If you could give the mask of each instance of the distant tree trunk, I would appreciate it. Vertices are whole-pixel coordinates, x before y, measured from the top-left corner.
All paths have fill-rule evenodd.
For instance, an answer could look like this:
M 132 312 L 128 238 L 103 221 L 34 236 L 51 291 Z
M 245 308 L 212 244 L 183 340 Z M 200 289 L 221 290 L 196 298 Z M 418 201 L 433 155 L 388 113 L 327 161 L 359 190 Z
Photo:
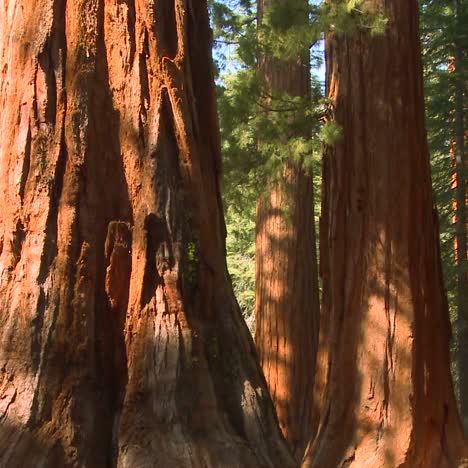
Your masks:
M 274 176 L 257 203 L 256 238 L 256 329 L 255 340 L 261 363 L 277 413 L 281 429 L 297 459 L 301 460 L 309 438 L 313 405 L 313 379 L 318 332 L 319 298 L 315 240 L 313 182 L 311 174 L 306 171 L 302 164 L 290 161 L 285 164 L 280 177 Z M 259 70 L 270 94 L 282 92 L 295 97 L 310 97 L 309 50 L 295 61 L 283 61 L 273 58 L 261 57 Z M 279 2 L 289 0 L 258 0 L 258 18 L 262 22 L 267 8 Z M 300 2 L 290 2 L 291 8 L 295 8 Z M 290 137 L 310 136 L 298 133 Z M 302 6 L 307 6 L 307 0 L 303 1 Z M 305 10 L 303 20 L 307 21 Z
M 463 449 L 463 436 L 454 396 L 449 363 L 450 325 L 441 272 L 436 215 L 432 199 L 428 152 L 425 130 L 421 62 L 418 38 L 418 6 L 416 0 L 371 0 L 366 5 L 385 14 L 389 21 L 385 35 L 374 37 L 363 31 L 348 35 L 328 34 L 326 38 L 327 78 L 328 96 L 334 104 L 336 122 L 343 128 L 343 141 L 327 150 L 324 159 L 323 231 L 321 237 L 321 262 L 324 282 L 323 319 L 325 323 L 322 335 L 324 344 L 318 367 L 326 370 L 326 384 L 318 435 L 306 452 L 304 467 L 455 467 Z
M 461 413 L 465 424 L 465 429 L 468 429 L 468 268 L 467 245 L 467 220 L 466 211 L 467 199 L 466 176 L 467 166 L 465 152 L 465 118 L 464 114 L 465 104 L 465 84 L 463 78 L 463 47 L 456 39 L 454 46 L 454 70 L 457 75 L 455 82 L 455 93 L 454 97 L 455 111 L 455 143 L 454 147 L 455 159 L 455 172 L 456 194 L 455 198 L 456 210 L 456 245 L 457 279 L 457 343 L 459 387 Z M 462 5 L 460 0 L 455 0 L 455 9 L 458 29 L 457 40 L 461 30 Z
M 219 189 L 220 158 L 206 1 L 158 0 L 151 2 L 128 0 L 42 0 L 35 2 L 8 0 L 0 5 L 0 185 L 1 197 L 0 240 L 0 463 L 2 467 L 243 467 L 295 466 L 280 432 L 252 342 L 228 283 L 224 254 L 224 224 Z

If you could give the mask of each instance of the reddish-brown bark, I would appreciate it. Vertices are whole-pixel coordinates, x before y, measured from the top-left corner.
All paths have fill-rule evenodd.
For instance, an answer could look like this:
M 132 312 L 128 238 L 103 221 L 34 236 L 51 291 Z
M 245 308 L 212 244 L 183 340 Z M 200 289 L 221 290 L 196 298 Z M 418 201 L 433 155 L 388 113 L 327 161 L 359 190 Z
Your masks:
M 326 43 L 328 95 L 334 105 L 336 122 L 343 128 L 343 141 L 327 150 L 324 159 L 324 175 L 323 222 L 321 236 L 321 265 L 324 286 L 323 315 L 317 384 L 321 389 L 321 415 L 318 435 L 305 454 L 304 467 L 391 467 L 426 468 L 455 467 L 464 449 L 464 442 L 450 375 L 449 356 L 450 327 L 446 297 L 443 289 L 436 217 L 432 199 L 428 152 L 424 124 L 424 108 L 418 35 L 418 3 L 414 0 L 372 0 L 364 3 L 389 17 L 385 35 L 375 37 L 361 31 L 349 36 L 328 33 Z
M 274 177 L 266 191 L 260 197 L 257 203 L 256 224 L 256 327 L 255 340 L 261 363 L 276 410 L 281 428 L 297 460 L 301 460 L 310 436 L 311 419 L 313 412 L 313 389 L 315 357 L 318 336 L 319 298 L 315 235 L 312 174 L 300 164 L 291 160 L 285 164 L 280 177 Z M 261 56 L 259 69 L 269 94 L 285 93 L 291 96 L 305 98 L 310 97 L 309 54 L 307 50 L 296 60 L 285 61 Z M 264 12 L 270 7 L 284 0 L 258 0 L 258 20 L 263 21 Z M 289 137 L 310 136 L 300 129 Z M 307 0 L 302 3 L 304 9 L 303 21 L 307 21 Z M 291 8 L 297 8 L 301 2 L 291 4 Z
M 0 207 L 0 465 L 7 467 L 91 467 L 188 466 L 197 467 L 294 466 L 279 430 L 264 381 L 256 362 L 254 347 L 228 283 L 224 254 L 224 225 L 219 189 L 219 147 L 206 1 L 145 0 L 8 0 L 0 5 L 0 190 L 3 195 Z

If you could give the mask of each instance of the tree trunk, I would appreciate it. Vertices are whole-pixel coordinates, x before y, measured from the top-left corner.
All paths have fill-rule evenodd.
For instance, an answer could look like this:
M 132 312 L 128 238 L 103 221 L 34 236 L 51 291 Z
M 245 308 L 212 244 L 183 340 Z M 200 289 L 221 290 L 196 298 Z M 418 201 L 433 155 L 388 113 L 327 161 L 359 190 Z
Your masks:
M 304 467 L 455 467 L 463 449 L 463 436 L 454 396 L 449 364 L 450 327 L 447 303 L 442 282 L 436 215 L 432 199 L 428 152 L 425 133 L 421 62 L 418 38 L 418 6 L 416 0 L 370 0 L 365 4 L 376 11 L 384 12 L 389 21 L 385 34 L 376 37 L 362 31 L 349 35 L 328 34 L 326 39 L 327 77 L 328 96 L 334 105 L 336 122 L 343 128 L 343 140 L 324 155 L 323 230 L 321 236 L 321 259 L 324 287 L 322 339 L 323 347 L 317 367 L 325 370 L 326 384 L 318 435 L 306 452 Z
M 37 2 L 9 0 L 0 5 L 0 101 L 3 109 L 0 121 L 0 190 L 2 195 L 0 227 L 0 466 L 11 467 L 169 467 L 282 467 L 295 465 L 280 434 L 264 380 L 256 361 L 254 347 L 228 283 L 224 253 L 224 224 L 219 189 L 220 154 L 206 1 L 160 0 L 41 0 Z
M 457 272 L 457 340 L 458 370 L 461 414 L 465 425 L 465 430 L 468 430 L 468 268 L 467 245 L 467 219 L 466 212 L 467 200 L 466 177 L 467 167 L 465 153 L 465 119 L 464 114 L 465 104 L 465 84 L 463 78 L 463 49 L 458 36 L 462 30 L 462 6 L 460 0 L 455 0 L 455 10 L 457 22 L 457 33 L 454 48 L 454 70 L 457 75 L 455 79 L 455 92 L 454 96 L 455 114 L 455 143 L 454 147 L 455 159 L 455 175 L 456 193 L 455 197 L 456 213 L 456 250 Z
M 302 164 L 290 160 L 282 170 L 282 177 L 274 176 L 270 182 L 266 192 L 261 195 L 257 203 L 256 236 L 256 329 L 255 340 L 261 363 L 276 410 L 281 428 L 297 460 L 301 460 L 310 435 L 311 419 L 313 411 L 313 381 L 318 333 L 319 297 L 315 239 L 313 183 L 312 175 L 305 170 Z M 310 98 L 309 51 L 295 61 L 283 61 L 272 58 L 261 57 L 259 70 L 270 94 L 281 92 L 295 97 Z M 263 20 L 265 10 L 282 0 L 258 0 L 258 21 Z M 291 2 L 291 8 L 307 5 L 307 1 Z M 307 136 L 299 131 L 290 137 Z M 303 20 L 308 21 L 305 11 Z

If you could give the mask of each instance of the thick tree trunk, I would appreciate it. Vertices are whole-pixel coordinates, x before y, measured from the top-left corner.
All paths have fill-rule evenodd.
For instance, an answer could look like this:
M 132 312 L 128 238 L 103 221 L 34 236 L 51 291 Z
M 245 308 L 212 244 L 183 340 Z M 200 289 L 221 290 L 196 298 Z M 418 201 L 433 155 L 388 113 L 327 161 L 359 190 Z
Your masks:
M 456 40 L 454 54 L 454 70 L 457 75 L 455 82 L 455 93 L 454 97 L 455 111 L 455 164 L 456 194 L 455 198 L 456 212 L 456 250 L 457 272 L 457 345 L 459 386 L 461 414 L 465 425 L 465 430 L 468 430 L 468 268 L 467 245 L 467 218 L 466 213 L 467 199 L 466 176 L 467 166 L 465 154 L 465 118 L 464 114 L 465 106 L 465 84 L 463 78 L 463 49 L 460 43 Z M 455 9 L 458 29 L 461 33 L 462 4 L 460 0 L 455 0 Z
M 327 151 L 324 158 L 324 178 L 323 229 L 321 237 L 321 261 L 324 285 L 323 318 L 323 348 L 318 367 L 325 370 L 326 384 L 318 435 L 307 451 L 303 467 L 454 467 L 463 450 L 463 437 L 452 386 L 449 362 L 450 328 L 446 298 L 443 290 L 436 219 L 432 198 L 428 153 L 424 124 L 424 108 L 418 35 L 418 6 L 416 0 L 371 0 L 367 5 L 386 14 L 389 22 L 385 34 L 376 38 L 363 31 L 349 36 L 329 34 L 326 39 L 328 97 L 334 102 L 336 122 L 343 128 L 343 141 Z
M 313 401 L 312 396 L 316 346 L 318 334 L 319 298 L 315 240 L 313 189 L 312 176 L 298 163 L 290 161 L 285 165 L 281 178 L 274 177 L 265 193 L 261 195 L 257 203 L 256 236 L 256 306 L 255 310 L 256 326 L 255 340 L 261 363 L 276 410 L 281 428 L 297 460 L 301 460 L 310 435 Z M 283 93 L 304 98 L 310 96 L 309 61 L 307 52 L 300 60 L 288 62 L 262 57 L 260 61 L 260 72 L 270 93 Z M 258 0 L 258 18 L 262 21 L 265 10 L 279 0 Z M 290 5 L 295 8 L 297 2 Z M 298 134 L 290 137 L 302 136 Z
M 213 80 L 209 50 L 210 39 L 206 1 L 194 0 L 65 0 L 8 0 L 0 5 L 0 106 L 0 190 L 2 194 L 0 228 L 0 466 L 10 467 L 150 467 L 254 467 L 295 465 L 280 434 L 264 380 L 256 362 L 254 347 L 227 280 L 224 252 L 224 224 L 218 183 L 220 158 Z

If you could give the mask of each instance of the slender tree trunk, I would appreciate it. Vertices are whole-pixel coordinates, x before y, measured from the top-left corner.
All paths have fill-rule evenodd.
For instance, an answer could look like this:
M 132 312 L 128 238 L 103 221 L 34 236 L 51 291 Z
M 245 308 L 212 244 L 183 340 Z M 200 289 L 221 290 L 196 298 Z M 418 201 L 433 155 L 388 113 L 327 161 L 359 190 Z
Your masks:
M 385 35 L 374 37 L 363 31 L 350 35 L 328 34 L 326 39 L 327 77 L 328 95 L 334 104 L 336 121 L 343 129 L 343 141 L 327 150 L 324 159 L 323 231 L 321 237 L 321 259 L 324 287 L 323 315 L 324 325 L 324 350 L 317 365 L 327 376 L 318 435 L 307 451 L 303 467 L 455 467 L 463 449 L 463 435 L 454 396 L 449 363 L 450 326 L 447 303 L 442 282 L 436 215 L 432 198 L 428 152 L 425 133 L 421 62 L 418 40 L 418 6 L 416 0 L 371 0 L 365 5 L 388 16 L 388 26 Z
M 465 152 L 465 119 L 464 115 L 465 103 L 465 84 L 463 80 L 463 48 L 457 39 L 454 45 L 454 70 L 457 75 L 455 82 L 455 94 L 454 98 L 455 110 L 455 164 L 456 194 L 455 198 L 456 212 L 456 250 L 457 272 L 457 323 L 458 365 L 459 386 L 461 414 L 465 424 L 464 428 L 468 430 L 468 268 L 467 245 L 467 222 L 466 209 L 467 201 L 466 176 L 467 166 Z M 455 8 L 458 30 L 461 34 L 461 26 L 462 8 L 460 0 L 455 0 Z
M 319 299 L 315 239 L 313 190 L 312 176 L 303 168 L 302 164 L 289 161 L 282 170 L 282 176 L 270 182 L 266 192 L 261 195 L 257 203 L 256 238 L 256 329 L 255 340 L 261 363 L 276 410 L 281 428 L 297 460 L 301 460 L 310 435 L 310 431 L 313 401 L 312 396 L 316 345 L 318 334 Z M 259 69 L 269 93 L 284 93 L 305 98 L 310 95 L 309 57 L 308 52 L 295 61 L 281 61 L 277 59 L 261 57 Z M 258 0 L 258 21 L 263 21 L 265 10 L 280 0 Z M 295 8 L 299 2 L 291 2 L 291 8 Z M 308 18 L 304 12 L 304 22 Z M 301 6 L 307 5 L 305 0 Z M 297 134 L 290 137 L 302 136 Z
M 206 1 L 160 0 L 40 0 L 36 2 L 7 0 L 0 7 L 0 136 L 0 190 L 2 195 L 0 224 L 0 465 L 6 467 L 222 467 L 295 466 L 279 430 L 263 377 L 256 362 L 255 350 L 227 280 L 224 252 L 224 225 L 219 189 L 219 146 Z

